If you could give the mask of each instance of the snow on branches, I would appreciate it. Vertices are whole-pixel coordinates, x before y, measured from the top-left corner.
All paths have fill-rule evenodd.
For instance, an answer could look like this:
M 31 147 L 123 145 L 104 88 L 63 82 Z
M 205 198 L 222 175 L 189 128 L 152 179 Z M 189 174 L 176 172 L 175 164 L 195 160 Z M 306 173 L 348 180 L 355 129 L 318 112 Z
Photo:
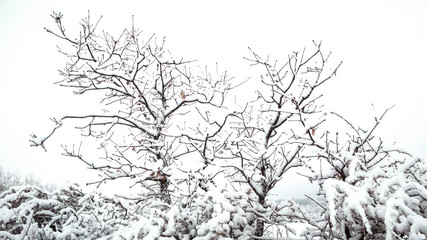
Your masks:
M 251 57 L 246 59 L 254 66 L 260 66 L 263 72 L 259 80 L 258 97 L 255 101 L 248 103 L 246 107 L 242 112 L 234 114 L 233 124 L 225 131 L 229 131 L 227 142 L 224 146 L 224 154 L 217 158 L 232 159 L 226 167 L 230 170 L 229 178 L 234 182 L 239 183 L 243 182 L 249 185 L 258 198 L 257 203 L 262 212 L 267 211 L 267 198 L 271 195 L 271 191 L 290 169 L 303 166 L 301 155 L 304 149 L 314 144 L 315 129 L 323 122 L 321 115 L 321 106 L 316 101 L 322 96 L 316 93 L 317 88 L 335 75 L 341 63 L 331 67 L 330 54 L 325 54 L 321 48 L 321 43 L 314 43 L 314 48 L 306 51 L 296 52 L 288 56 L 283 63 L 262 58 L 253 52 Z M 257 226 L 256 236 L 261 237 L 264 233 L 264 223 L 269 223 L 268 217 L 264 218 L 259 217 Z
M 84 194 L 78 185 L 70 185 L 53 192 L 49 192 L 41 188 L 33 186 L 27 186 L 13 187 L 4 192 L 0 196 L 0 237 L 9 239 L 106 239 L 128 220 L 132 218 L 132 215 L 119 199 L 109 198 L 96 193 Z
M 85 193 L 78 185 L 70 185 L 53 192 L 49 192 L 36 186 L 29 186 L 13 187 L 0 195 L 0 237 L 8 239 L 161 239 L 248 239 L 253 235 L 255 215 L 248 204 L 250 195 L 244 192 L 231 192 L 227 193 L 211 191 L 204 195 L 196 194 L 175 204 L 174 206 L 170 207 L 157 201 L 150 201 L 142 205 L 136 201 L 117 197 L 111 198 L 98 193 Z
M 317 181 L 320 187 L 320 194 L 324 196 L 326 203 L 323 207 L 323 213 L 314 221 L 307 219 L 314 227 L 305 232 L 306 237 L 311 239 L 316 236 L 329 239 L 385 239 L 389 240 L 402 238 L 417 239 L 427 236 L 427 161 L 422 157 L 414 157 L 400 149 L 385 147 L 381 139 L 376 137 L 373 133 L 387 111 L 380 118 L 376 118 L 372 127 L 366 130 L 355 127 L 341 116 L 333 114 L 343 121 L 347 128 L 342 128 L 334 133 L 330 127 L 323 138 L 324 143 L 320 143 L 321 138 L 317 139 L 320 145 L 325 146 L 307 163 L 313 172 L 310 180 Z M 348 129 L 347 133 L 341 130 Z M 334 138 L 328 138 L 331 134 Z
M 198 119 L 193 114 L 198 106 L 201 113 L 208 114 L 209 108 L 220 108 L 223 104 L 226 93 L 232 88 L 229 77 L 225 71 L 212 74 L 189 61 L 174 58 L 164 46 L 164 39 L 159 40 L 154 36 L 142 36 L 141 31 L 135 28 L 125 29 L 117 37 L 98 29 L 99 20 L 93 22 L 90 14 L 82 20 L 80 36 L 69 36 L 62 24 L 63 15 L 55 13 L 52 16 L 57 26 L 55 31 L 46 28 L 47 32 L 63 40 L 64 47 L 59 50 L 68 60 L 60 73 L 64 80 L 58 82 L 61 86 L 74 89 L 77 95 L 91 95 L 101 100 L 101 108 L 88 114 L 74 115 L 66 115 L 54 120 L 55 126 L 51 132 L 43 137 L 31 135 L 31 146 L 40 146 L 45 149 L 45 143 L 64 122 L 71 122 L 82 131 L 84 142 L 78 146 L 63 146 L 65 155 L 81 160 L 90 168 L 100 172 L 101 179 L 93 183 L 99 185 L 107 181 L 118 179 L 129 179 L 132 185 L 141 185 L 168 203 L 172 202 L 170 191 L 171 179 L 179 157 L 195 150 L 193 145 L 181 141 L 184 136 L 191 137 L 189 128 L 201 121 L 189 121 L 188 125 L 176 120 L 184 117 Z M 90 147 L 99 150 L 89 152 L 82 150 L 89 143 L 94 142 Z M 91 160 L 90 154 L 99 155 L 96 161 Z M 201 105 L 205 106 L 202 110 Z
M 334 64 L 318 43 L 300 52 L 294 52 L 280 62 L 261 57 L 251 50 L 251 57 L 245 59 L 261 70 L 255 100 L 247 103 L 243 110 L 234 111 L 225 107 L 227 93 L 234 88 L 226 72 L 213 74 L 194 66 L 193 62 L 174 58 L 164 47 L 164 39 L 159 41 L 153 36 L 144 37 L 136 28 L 124 29 L 117 37 L 98 29 L 98 21 L 94 23 L 89 16 L 82 21 L 80 36 L 69 36 L 62 24 L 63 14 L 52 14 L 57 30 L 45 30 L 62 40 L 66 47 L 59 50 L 68 60 L 60 73 L 64 78 L 59 85 L 74 89 L 77 95 L 90 95 L 101 99 L 101 108 L 92 112 L 52 118 L 54 125 L 50 133 L 43 135 L 31 135 L 30 145 L 46 148 L 46 142 L 69 122 L 82 131 L 82 145 L 63 146 L 64 155 L 78 159 L 90 168 L 99 172 L 100 179 L 92 183 L 99 185 L 110 180 L 126 179 L 130 185 L 141 187 L 134 197 L 125 196 L 109 198 L 97 193 L 85 194 L 79 187 L 73 185 L 52 193 L 36 187 L 14 187 L 0 194 L 0 237 L 14 239 L 32 238 L 57 239 L 271 239 L 275 228 L 293 232 L 288 223 L 302 221 L 310 225 L 303 235 L 306 239 L 416 239 L 427 234 L 427 161 L 421 157 L 414 157 L 398 149 L 386 148 L 380 138 L 375 137 L 374 132 L 386 113 L 375 119 L 373 126 L 367 129 L 358 128 L 337 113 L 326 113 L 319 102 L 321 86 L 336 75 L 341 63 Z M 286 173 L 293 168 L 312 171 L 308 178 L 319 185 L 321 200 L 310 197 L 317 206 L 316 213 L 308 211 L 291 200 L 278 202 L 272 200 L 271 193 L 280 181 L 286 181 Z

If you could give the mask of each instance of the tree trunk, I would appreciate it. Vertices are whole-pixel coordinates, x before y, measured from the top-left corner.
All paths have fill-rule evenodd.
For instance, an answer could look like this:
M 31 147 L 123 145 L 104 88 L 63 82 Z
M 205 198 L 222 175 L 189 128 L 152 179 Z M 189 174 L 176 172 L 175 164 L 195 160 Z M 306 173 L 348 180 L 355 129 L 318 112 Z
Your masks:
M 168 190 L 169 182 L 167 179 L 160 181 L 160 190 L 161 200 L 168 204 L 171 204 L 171 198 L 170 194 Z
M 264 227 L 265 223 L 263 219 L 257 219 L 256 224 L 255 236 L 258 237 L 262 237 L 264 232 Z M 265 204 L 265 196 L 258 196 L 258 202 L 263 208 Z
M 257 219 L 256 226 L 255 236 L 257 237 L 261 237 L 263 236 L 264 226 L 264 221 L 260 219 Z

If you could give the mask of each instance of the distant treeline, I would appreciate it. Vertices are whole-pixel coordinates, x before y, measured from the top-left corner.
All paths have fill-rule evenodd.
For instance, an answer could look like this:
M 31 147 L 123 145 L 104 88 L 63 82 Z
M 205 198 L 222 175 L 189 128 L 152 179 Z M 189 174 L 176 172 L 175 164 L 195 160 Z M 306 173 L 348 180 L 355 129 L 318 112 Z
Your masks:
M 55 190 L 57 188 L 56 184 L 43 184 L 40 178 L 36 177 L 32 174 L 23 175 L 16 171 L 7 170 L 3 169 L 4 168 L 0 166 L 0 193 L 5 191 L 9 189 L 11 187 L 16 186 L 31 185 L 40 187 L 45 189 L 49 191 Z

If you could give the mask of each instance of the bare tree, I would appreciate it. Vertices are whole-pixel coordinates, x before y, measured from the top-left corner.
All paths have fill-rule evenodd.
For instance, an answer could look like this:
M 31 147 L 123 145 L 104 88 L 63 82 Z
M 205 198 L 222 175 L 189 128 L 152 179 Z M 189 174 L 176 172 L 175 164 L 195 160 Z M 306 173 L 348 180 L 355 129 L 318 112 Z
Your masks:
M 187 129 L 186 122 L 175 121 L 184 115 L 192 120 L 197 117 L 195 105 L 206 105 L 205 110 L 210 106 L 220 107 L 223 103 L 226 92 L 230 87 L 229 78 L 226 73 L 208 74 L 207 69 L 199 68 L 190 61 L 174 58 L 164 47 L 164 38 L 159 42 L 156 36 L 142 37 L 140 31 L 134 28 L 126 29 L 118 36 L 113 36 L 104 31 L 98 31 L 99 20 L 93 22 L 90 14 L 82 21 L 80 34 L 76 37 L 69 36 L 62 24 L 62 13 L 53 13 L 52 17 L 57 25 L 57 31 L 46 28 L 46 31 L 63 40 L 69 50 L 60 50 L 69 60 L 60 72 L 64 79 L 58 83 L 62 86 L 73 88 L 76 94 L 91 94 L 101 97 L 102 111 L 81 115 L 69 115 L 54 120 L 55 126 L 52 132 L 46 137 L 33 137 L 30 141 L 32 146 L 44 146 L 46 140 L 66 121 L 72 121 L 83 131 L 82 136 L 95 140 L 103 154 L 97 161 L 88 160 L 82 151 L 82 145 L 73 147 L 63 146 L 65 155 L 81 160 L 91 169 L 100 171 L 102 178 L 94 183 L 98 185 L 108 180 L 123 178 L 131 179 L 134 184 L 142 184 L 147 191 L 146 196 L 158 196 L 166 203 L 171 203 L 170 182 L 174 162 L 191 150 L 181 141 Z M 191 70 L 190 65 L 199 70 L 197 75 Z M 194 121 L 188 121 L 190 126 Z
M 270 195 L 271 191 L 289 169 L 301 166 L 302 152 L 314 143 L 312 139 L 316 133 L 316 129 L 323 121 L 321 107 L 316 102 L 321 96 L 316 93 L 318 88 L 337 73 L 340 63 L 331 68 L 329 61 L 330 54 L 325 55 L 321 49 L 321 44 L 314 43 L 314 50 L 307 54 L 305 49 L 301 52 L 293 52 L 282 64 L 277 61 L 272 61 L 268 58 L 264 59 L 252 51 L 252 57 L 247 58 L 253 65 L 262 67 L 263 72 L 260 78 L 260 86 L 257 100 L 248 104 L 243 112 L 235 114 L 234 118 L 230 122 L 230 133 L 224 145 L 224 153 L 216 156 L 219 158 L 228 159 L 230 164 L 226 167 L 233 169 L 228 176 L 236 183 L 243 183 L 248 184 L 257 197 L 257 206 L 254 210 L 258 216 L 255 235 L 257 238 L 263 236 L 266 223 L 286 221 L 275 213 L 273 221 L 272 214 L 268 212 L 267 199 Z

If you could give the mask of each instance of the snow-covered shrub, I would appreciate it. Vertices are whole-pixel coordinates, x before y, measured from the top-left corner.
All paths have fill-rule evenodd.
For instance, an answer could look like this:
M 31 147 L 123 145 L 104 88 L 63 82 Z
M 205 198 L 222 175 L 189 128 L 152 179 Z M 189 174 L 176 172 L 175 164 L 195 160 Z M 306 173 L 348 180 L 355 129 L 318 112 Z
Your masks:
M 427 161 L 423 158 L 412 158 L 408 157 L 400 161 L 379 164 L 376 168 L 368 172 L 361 169 L 349 176 L 350 182 L 332 178 L 325 180 L 322 189 L 325 193 L 327 204 L 327 209 L 324 221 L 324 227 L 329 228 L 330 237 L 336 237 L 346 239 L 407 239 L 419 239 L 427 236 L 427 186 L 426 182 L 427 176 Z
M 118 199 L 107 198 L 96 193 L 84 194 L 80 188 L 76 185 L 71 185 L 52 193 L 38 187 L 32 186 L 13 187 L 0 195 L 0 238 L 13 239 L 97 239 L 101 238 L 108 239 L 111 234 L 117 230 L 119 226 L 125 223 L 124 220 L 129 218 L 127 210 Z
M 255 215 L 250 212 L 249 195 L 245 192 L 229 193 L 223 194 L 219 192 L 209 192 L 201 199 L 195 199 L 192 205 L 196 207 L 196 214 L 193 214 L 193 217 L 197 217 L 198 221 L 197 228 L 197 239 L 221 239 L 225 238 L 234 239 L 249 239 L 254 231 Z
M 192 236 L 194 236 L 194 231 L 190 230 L 195 228 L 195 222 L 191 221 L 188 216 L 188 211 L 180 205 L 175 205 L 171 207 L 158 201 L 150 201 L 151 203 L 144 206 L 145 210 L 135 215 L 136 220 L 129 222 L 128 226 L 123 226 L 114 233 L 113 239 L 184 239 L 188 239 Z
M 138 220 L 118 230 L 115 235 L 114 239 L 196 239 L 200 240 L 215 239 L 250 239 L 254 232 L 255 218 L 254 214 L 249 211 L 250 206 L 247 193 L 231 193 L 215 191 L 210 191 L 203 194 L 196 194 L 183 199 L 171 207 L 153 202 L 147 207 L 149 214 L 145 215 L 141 214 Z
M 381 139 L 373 137 L 373 132 L 382 118 L 377 119 L 374 126 L 368 130 L 357 129 L 346 120 L 346 124 L 350 125 L 351 129 L 347 134 L 348 138 L 343 141 L 339 141 L 339 133 L 334 140 L 328 140 L 329 131 L 325 134 L 327 142 L 322 144 L 319 139 L 317 147 L 321 148 L 316 158 L 312 158 L 312 162 L 320 164 L 320 168 L 316 169 L 311 165 L 314 174 L 312 180 L 318 181 L 320 188 L 320 194 L 325 197 L 326 204 L 322 205 L 323 211 L 319 216 L 308 217 L 300 211 L 300 217 L 307 220 L 311 225 L 305 233 L 305 237 L 309 239 L 318 237 L 324 239 L 421 239 L 427 237 L 427 161 L 422 157 L 414 157 L 402 150 L 385 148 Z

